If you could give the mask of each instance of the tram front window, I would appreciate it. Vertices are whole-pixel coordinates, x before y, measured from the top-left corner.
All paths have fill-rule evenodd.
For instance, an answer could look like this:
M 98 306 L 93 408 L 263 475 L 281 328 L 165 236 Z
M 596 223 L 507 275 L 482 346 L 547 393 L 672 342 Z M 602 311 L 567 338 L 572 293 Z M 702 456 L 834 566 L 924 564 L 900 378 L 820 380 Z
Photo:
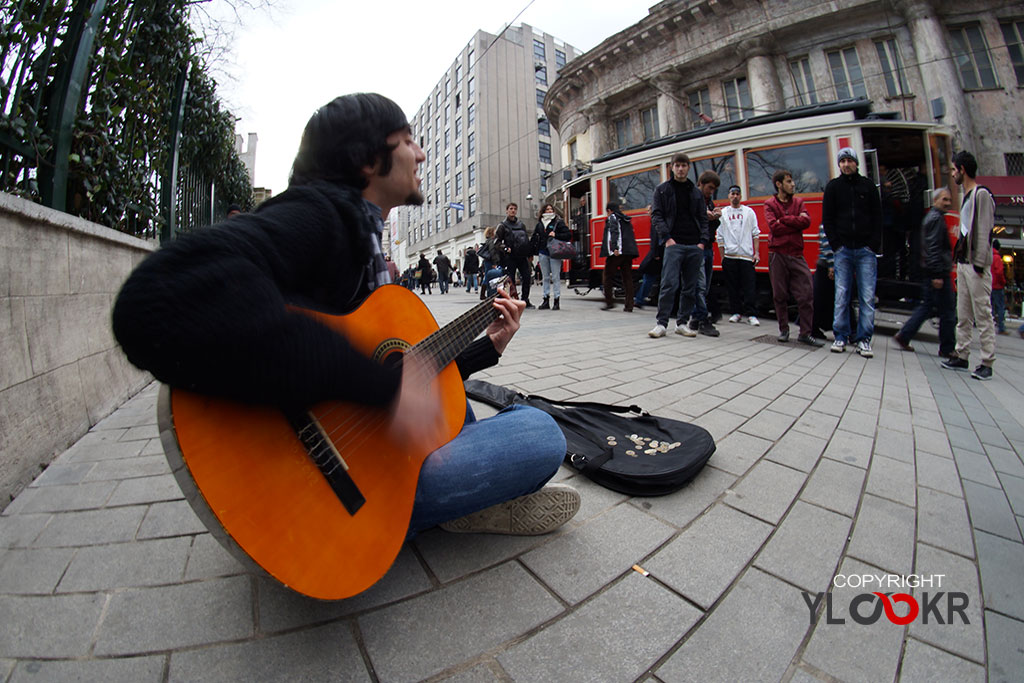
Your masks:
M 750 149 L 745 151 L 749 189 L 749 197 L 767 197 L 776 193 L 771 179 L 776 170 L 785 169 L 791 172 L 798 194 L 823 192 L 830 177 L 831 160 L 828 151 L 827 141 L 821 140 L 788 145 Z
M 654 191 L 661 181 L 659 170 L 655 167 L 608 178 L 609 194 L 609 199 L 619 203 L 623 211 L 639 210 L 648 206 L 651 202 Z M 604 207 L 596 207 L 598 212 L 603 212 Z

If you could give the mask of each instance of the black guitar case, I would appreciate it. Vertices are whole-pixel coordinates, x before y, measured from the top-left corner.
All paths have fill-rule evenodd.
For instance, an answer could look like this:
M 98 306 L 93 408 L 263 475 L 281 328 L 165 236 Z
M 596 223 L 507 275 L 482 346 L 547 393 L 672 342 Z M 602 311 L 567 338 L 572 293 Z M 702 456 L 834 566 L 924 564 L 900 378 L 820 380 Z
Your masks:
M 716 450 L 714 439 L 708 431 L 698 426 L 673 419 L 653 416 L 634 405 L 627 407 L 591 402 L 556 401 L 536 395 L 525 395 L 510 389 L 479 380 L 466 380 L 466 394 L 471 398 L 500 409 L 516 404 L 529 406 L 542 410 L 552 416 L 565 435 L 567 446 L 565 462 L 595 482 L 609 489 L 635 496 L 657 496 L 672 493 L 694 478 Z

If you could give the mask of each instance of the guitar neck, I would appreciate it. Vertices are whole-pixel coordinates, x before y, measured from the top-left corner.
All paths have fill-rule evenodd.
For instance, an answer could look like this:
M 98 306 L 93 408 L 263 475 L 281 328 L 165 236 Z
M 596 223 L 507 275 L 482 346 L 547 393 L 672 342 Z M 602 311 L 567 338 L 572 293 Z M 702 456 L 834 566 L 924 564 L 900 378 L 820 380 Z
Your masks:
M 498 295 L 492 295 L 442 328 L 433 333 L 414 346 L 410 352 L 431 360 L 438 370 L 446 366 L 458 356 L 488 325 L 500 316 L 492 304 Z

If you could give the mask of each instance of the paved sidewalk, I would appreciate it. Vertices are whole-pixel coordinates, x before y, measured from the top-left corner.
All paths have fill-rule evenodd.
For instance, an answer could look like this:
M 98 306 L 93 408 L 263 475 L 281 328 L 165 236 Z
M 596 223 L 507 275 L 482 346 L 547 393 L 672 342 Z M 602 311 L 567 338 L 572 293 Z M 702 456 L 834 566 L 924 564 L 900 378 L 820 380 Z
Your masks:
M 939 367 L 934 340 L 915 340 L 916 353 L 899 352 L 885 333 L 875 336 L 875 359 L 752 340 L 777 335 L 774 319 L 758 328 L 722 322 L 720 338 L 647 338 L 654 312 L 602 312 L 596 293 L 585 299 L 563 290 L 563 311 L 530 311 L 502 363 L 481 378 L 552 397 L 638 403 L 654 413 L 691 420 L 712 431 L 719 449 L 695 482 L 676 494 L 659 498 L 629 498 L 581 480 L 565 467 L 558 476 L 581 490 L 583 507 L 570 525 L 547 537 L 523 538 L 425 533 L 404 548 L 390 574 L 365 594 L 341 603 L 317 603 L 247 574 L 208 534 L 182 498 L 156 438 L 155 384 L 129 401 L 58 458 L 0 515 L 0 681 L 362 680 L 541 681 L 986 681 L 1024 678 L 1024 425 L 1024 340 L 1000 336 L 994 380 L 983 383 Z M 914 594 L 922 614 L 903 627 L 882 616 L 873 624 L 854 623 L 881 604 L 854 600 L 875 587 L 837 587 L 817 604 L 814 624 L 806 599 L 830 590 L 833 578 L 885 573 L 943 575 L 941 587 L 886 590 Z M 451 294 L 424 297 L 440 322 L 452 319 L 476 299 L 455 288 Z

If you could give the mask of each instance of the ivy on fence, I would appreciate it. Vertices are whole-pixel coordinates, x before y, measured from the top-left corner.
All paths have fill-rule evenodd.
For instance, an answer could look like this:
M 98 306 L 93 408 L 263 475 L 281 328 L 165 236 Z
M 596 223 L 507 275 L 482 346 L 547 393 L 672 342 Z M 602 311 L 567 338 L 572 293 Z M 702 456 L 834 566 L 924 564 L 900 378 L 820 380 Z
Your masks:
M 183 0 L 90 1 L 0 0 L 0 190 L 46 202 L 49 179 L 66 167 L 66 182 L 47 203 L 88 219 L 136 235 L 153 236 L 166 227 L 170 215 L 188 217 L 175 230 L 204 226 L 223 215 L 211 203 L 252 205 L 252 186 L 234 147 L 234 118 L 217 100 L 214 80 L 208 75 L 199 53 L 200 43 L 187 22 L 187 3 Z M 76 106 L 67 159 L 57 159 L 61 133 L 57 125 L 65 100 Z M 82 46 L 92 38 L 81 82 L 67 77 Z M 184 193 L 177 180 L 185 175 L 210 191 Z M 184 84 L 185 104 L 180 130 L 175 130 L 174 104 L 179 103 Z M 180 139 L 176 178 L 167 176 L 176 139 Z M 203 194 L 203 206 L 188 205 Z

